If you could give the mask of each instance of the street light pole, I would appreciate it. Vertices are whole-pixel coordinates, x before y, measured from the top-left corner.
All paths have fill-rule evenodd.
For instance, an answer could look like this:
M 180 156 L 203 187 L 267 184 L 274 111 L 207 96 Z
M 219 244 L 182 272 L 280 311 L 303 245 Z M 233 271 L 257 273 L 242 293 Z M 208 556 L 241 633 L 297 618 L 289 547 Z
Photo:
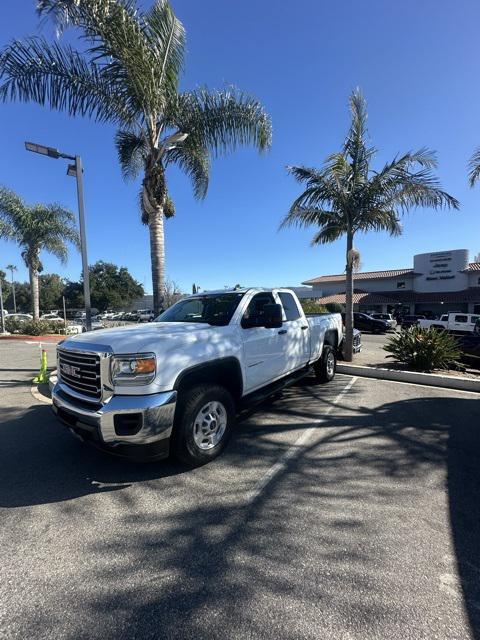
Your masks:
M 0 318 L 1 334 L 5 333 L 5 321 L 4 317 L 3 298 L 3 294 L 1 278 L 0 276 Z
M 82 162 L 80 156 L 75 156 L 75 169 L 77 185 L 77 191 L 79 215 L 79 221 L 81 248 L 84 295 L 86 320 L 86 327 L 87 331 L 91 331 L 91 307 L 90 292 L 89 275 L 85 223 L 84 201 L 83 172 Z
M 25 142 L 25 146 L 28 151 L 34 152 L 55 159 L 62 158 L 74 161 L 75 165 L 69 165 L 67 175 L 76 177 L 77 185 L 77 192 L 79 216 L 79 223 L 81 246 L 84 297 L 86 328 L 87 332 L 91 330 L 91 307 L 89 277 L 86 234 L 85 227 L 84 194 L 83 183 L 83 168 L 80 156 L 73 156 L 68 154 L 60 153 L 57 149 L 29 142 Z

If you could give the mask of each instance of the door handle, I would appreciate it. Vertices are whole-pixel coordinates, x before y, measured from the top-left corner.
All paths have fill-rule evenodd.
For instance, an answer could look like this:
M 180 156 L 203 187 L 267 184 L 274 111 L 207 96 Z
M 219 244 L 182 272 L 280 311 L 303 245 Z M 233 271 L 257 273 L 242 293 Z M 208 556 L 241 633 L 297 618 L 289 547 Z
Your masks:
M 308 325 L 303 325 L 305 326 L 301 326 L 301 330 L 305 330 L 308 329 Z
M 279 333 L 277 334 L 282 335 L 287 333 L 287 329 L 283 329 L 277 332 Z

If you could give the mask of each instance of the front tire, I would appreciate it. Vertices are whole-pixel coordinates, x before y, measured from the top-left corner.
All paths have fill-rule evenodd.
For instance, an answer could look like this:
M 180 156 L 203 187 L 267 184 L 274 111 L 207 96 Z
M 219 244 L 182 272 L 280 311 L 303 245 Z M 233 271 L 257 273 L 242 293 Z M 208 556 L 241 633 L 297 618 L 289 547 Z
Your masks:
M 321 382 L 330 382 L 335 377 L 336 367 L 336 353 L 333 347 L 329 345 L 325 345 L 323 349 L 321 358 L 315 363 L 314 368 L 317 379 Z
M 191 466 L 200 466 L 209 462 L 222 453 L 226 446 L 233 430 L 235 418 L 235 405 L 231 395 L 223 386 L 211 384 L 212 385 L 199 385 L 191 388 L 182 393 L 178 406 L 172 438 L 172 452 L 177 459 Z

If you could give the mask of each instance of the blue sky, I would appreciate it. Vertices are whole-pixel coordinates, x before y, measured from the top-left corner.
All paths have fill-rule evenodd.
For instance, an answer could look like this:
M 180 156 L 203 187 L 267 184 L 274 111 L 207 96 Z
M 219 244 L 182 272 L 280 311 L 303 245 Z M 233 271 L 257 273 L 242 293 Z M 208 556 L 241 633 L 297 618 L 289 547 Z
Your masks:
M 348 126 L 347 98 L 353 88 L 360 85 L 368 101 L 370 138 L 378 149 L 379 166 L 397 153 L 425 145 L 438 151 L 440 177 L 445 188 L 462 202 L 460 213 L 416 210 L 404 218 L 404 236 L 395 239 L 379 233 L 357 237 L 364 270 L 411 266 L 413 253 L 468 247 L 472 255 L 480 251 L 480 187 L 471 191 L 466 182 L 466 163 L 473 149 L 480 144 L 480 58 L 478 51 L 480 4 L 475 0 L 465 0 L 459 5 L 446 0 L 405 0 L 395 3 L 382 0 L 329 2 L 316 0 L 278 1 L 173 0 L 174 9 L 186 27 L 188 40 L 187 67 L 181 86 L 186 89 L 201 85 L 220 88 L 231 83 L 261 99 L 273 119 L 273 148 L 264 156 L 245 148 L 213 164 L 210 189 L 205 202 L 195 202 L 189 181 L 174 170 L 168 176 L 178 215 L 166 225 L 168 276 L 188 291 L 193 281 L 208 289 L 232 284 L 295 285 L 316 275 L 344 270 L 344 241 L 313 249 L 308 245 L 314 231 L 278 230 L 278 225 L 300 188 L 285 171 L 285 164 L 319 166 L 327 155 L 339 148 Z M 76 210 L 75 184 L 61 161 L 50 160 L 24 151 L 23 140 L 33 140 L 82 155 L 85 166 L 87 228 L 90 264 L 100 259 L 126 265 L 147 290 L 151 289 L 147 230 L 140 224 L 137 206 L 138 183 L 125 183 L 121 177 L 113 144 L 114 128 L 35 106 L 18 104 L 0 104 L 0 183 L 14 189 L 28 201 L 58 201 Z M 1 9 L 0 44 L 4 44 L 13 38 L 41 32 L 53 38 L 51 25 L 40 27 L 34 11 L 34 0 L 15 0 Z M 45 254 L 44 268 L 77 280 L 81 269 L 80 256 L 73 251 L 66 268 Z M 0 268 L 13 261 L 20 267 L 19 278 L 27 278 L 16 246 L 0 241 Z

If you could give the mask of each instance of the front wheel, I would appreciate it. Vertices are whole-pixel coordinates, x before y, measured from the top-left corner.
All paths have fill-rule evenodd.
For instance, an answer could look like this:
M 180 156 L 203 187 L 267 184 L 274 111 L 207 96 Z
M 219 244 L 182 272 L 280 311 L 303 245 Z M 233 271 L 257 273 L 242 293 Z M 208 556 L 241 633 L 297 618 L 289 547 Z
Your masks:
M 325 345 L 320 359 L 315 363 L 314 368 L 317 379 L 322 382 L 330 382 L 334 378 L 336 370 L 336 353 L 332 346 L 328 345 Z
M 214 459 L 223 451 L 227 444 L 233 429 L 235 417 L 235 408 L 232 396 L 223 386 L 213 385 L 199 385 L 186 390 L 183 394 L 179 402 L 172 439 L 172 450 L 176 458 L 191 466 L 200 466 Z

